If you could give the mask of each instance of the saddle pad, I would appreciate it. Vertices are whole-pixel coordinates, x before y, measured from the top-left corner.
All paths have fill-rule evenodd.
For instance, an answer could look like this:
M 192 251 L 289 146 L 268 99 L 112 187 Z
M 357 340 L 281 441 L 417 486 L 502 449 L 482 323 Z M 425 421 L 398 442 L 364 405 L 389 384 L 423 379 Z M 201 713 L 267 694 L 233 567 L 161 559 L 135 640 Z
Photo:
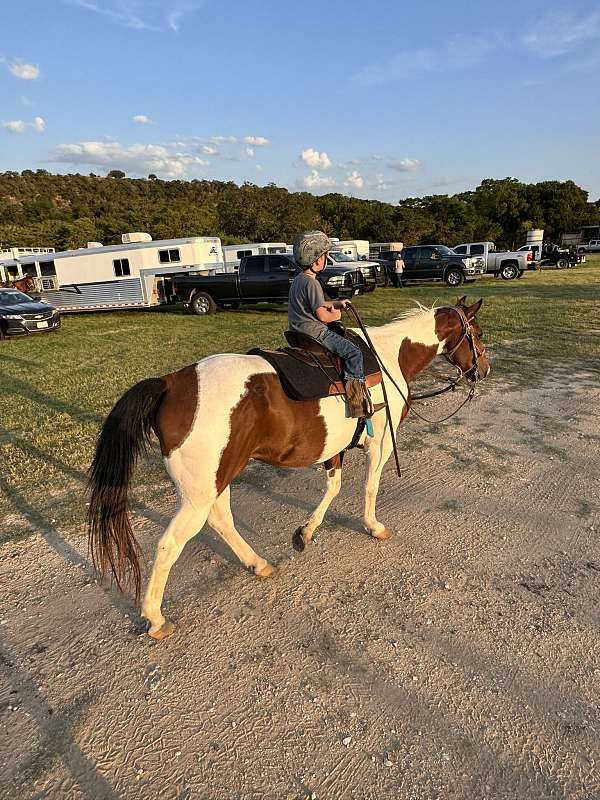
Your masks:
M 339 360 L 334 354 L 319 356 L 299 348 L 284 347 L 277 350 L 264 350 L 257 348 L 250 350 L 247 354 L 261 356 L 276 370 L 284 390 L 292 400 L 312 400 L 334 395 L 345 394 Z M 349 331 L 346 337 L 361 348 L 363 355 L 367 387 L 373 386 L 382 381 L 377 360 L 368 346 L 361 338 Z

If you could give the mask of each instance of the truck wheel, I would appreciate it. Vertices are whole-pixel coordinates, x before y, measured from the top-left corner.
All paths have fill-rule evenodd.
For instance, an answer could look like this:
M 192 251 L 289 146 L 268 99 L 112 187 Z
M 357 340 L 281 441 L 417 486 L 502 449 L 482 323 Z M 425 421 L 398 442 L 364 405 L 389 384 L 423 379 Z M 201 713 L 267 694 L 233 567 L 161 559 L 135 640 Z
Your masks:
M 204 292 L 196 292 L 193 297 L 190 303 L 190 310 L 197 315 L 206 315 L 215 313 L 217 309 L 217 305 L 211 296 Z
M 460 286 L 464 280 L 464 276 L 461 270 L 454 268 L 450 268 L 446 273 L 444 279 L 446 284 L 453 287 Z
M 517 277 L 519 271 L 517 267 L 514 263 L 508 263 L 503 265 L 499 273 L 500 277 L 505 280 L 511 280 Z
M 568 259 L 563 257 L 558 259 L 556 265 L 558 270 L 559 269 L 564 269 L 569 267 L 569 263 Z

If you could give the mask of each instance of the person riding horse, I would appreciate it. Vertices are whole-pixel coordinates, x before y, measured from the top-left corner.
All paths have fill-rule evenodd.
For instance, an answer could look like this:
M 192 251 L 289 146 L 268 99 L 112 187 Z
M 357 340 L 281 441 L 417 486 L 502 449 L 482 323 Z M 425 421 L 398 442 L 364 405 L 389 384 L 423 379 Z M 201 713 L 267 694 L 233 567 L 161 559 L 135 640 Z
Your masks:
M 350 416 L 356 418 L 365 416 L 364 408 L 366 395 L 363 357 L 359 347 L 328 328 L 326 324 L 339 321 L 341 317 L 341 309 L 347 307 L 349 300 L 326 301 L 323 290 L 317 276 L 325 268 L 328 252 L 332 247 L 332 243 L 325 233 L 318 231 L 309 231 L 298 234 L 293 245 L 294 259 L 302 271 L 293 280 L 290 287 L 288 307 L 288 322 L 290 330 L 308 335 L 315 339 L 327 350 L 343 359 L 343 369 Z

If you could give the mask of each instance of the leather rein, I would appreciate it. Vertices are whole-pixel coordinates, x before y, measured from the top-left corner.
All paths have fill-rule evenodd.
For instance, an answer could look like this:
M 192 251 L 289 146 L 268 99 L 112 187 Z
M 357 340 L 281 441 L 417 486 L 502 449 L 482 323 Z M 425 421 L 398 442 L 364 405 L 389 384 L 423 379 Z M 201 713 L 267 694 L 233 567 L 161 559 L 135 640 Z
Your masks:
M 478 379 L 478 372 L 479 361 L 485 353 L 485 348 L 477 342 L 470 322 L 461 308 L 457 307 L 448 307 L 447 310 L 456 312 L 461 320 L 462 329 L 458 342 L 448 351 L 443 351 L 438 355 L 443 355 L 458 372 L 458 377 L 446 379 L 449 385 L 440 390 L 411 397 L 409 389 L 408 398 L 390 374 L 378 355 L 374 347 L 362 320 L 354 306 L 349 304 L 345 309 L 353 315 L 363 334 L 367 343 L 373 352 L 382 370 L 397 390 L 407 406 L 418 418 L 430 424 L 437 424 L 447 420 L 453 416 L 468 402 L 472 399 Z M 448 391 L 454 391 L 456 387 L 465 378 L 473 381 L 466 397 L 456 409 L 446 416 L 438 420 L 431 420 L 419 413 L 412 404 L 410 400 L 418 400 L 439 395 Z M 473 364 L 468 370 L 464 370 L 452 361 L 451 357 L 458 349 L 466 338 L 473 354 Z M 474 378 L 469 377 L 474 373 Z

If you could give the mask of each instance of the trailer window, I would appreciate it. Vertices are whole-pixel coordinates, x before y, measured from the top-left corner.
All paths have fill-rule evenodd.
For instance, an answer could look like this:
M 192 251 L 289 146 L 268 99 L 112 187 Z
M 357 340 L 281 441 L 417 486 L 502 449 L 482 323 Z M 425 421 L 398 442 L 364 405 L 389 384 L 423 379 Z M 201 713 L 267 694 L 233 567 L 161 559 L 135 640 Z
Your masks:
M 54 260 L 47 260 L 39 263 L 41 276 L 46 277 L 52 276 L 56 274 L 56 269 Z
M 113 260 L 113 265 L 115 276 L 117 277 L 130 276 L 130 268 L 128 258 L 118 259 Z
M 236 254 L 236 258 L 240 259 L 247 256 L 251 256 L 252 254 L 252 250 L 238 250 Z
M 159 256 L 159 262 L 165 264 L 163 263 L 180 262 L 180 253 L 179 249 L 169 249 L 167 250 L 159 250 L 158 254 Z

